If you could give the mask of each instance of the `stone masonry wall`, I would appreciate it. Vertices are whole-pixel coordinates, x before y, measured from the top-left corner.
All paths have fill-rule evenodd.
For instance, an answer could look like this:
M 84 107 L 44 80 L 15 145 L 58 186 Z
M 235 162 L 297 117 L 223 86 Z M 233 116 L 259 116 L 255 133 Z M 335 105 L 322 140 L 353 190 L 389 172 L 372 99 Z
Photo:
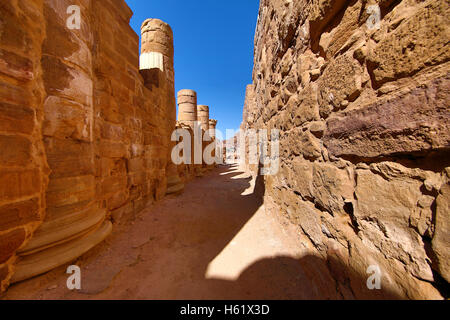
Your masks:
M 300 227 L 299 241 L 304 238 L 311 253 L 325 260 L 335 283 L 332 288 L 340 298 L 442 298 L 450 280 L 449 252 L 450 142 L 450 49 L 448 44 L 450 8 L 448 1 L 383 0 L 345 1 L 318 0 L 304 1 L 261 0 L 259 16 L 255 39 L 253 84 L 248 86 L 242 128 L 280 128 L 280 169 L 277 175 L 265 177 L 265 205 L 274 214 L 283 214 Z M 369 290 L 366 285 L 367 270 L 370 265 L 379 266 L 382 276 L 382 290 Z M 379 26 L 374 19 L 373 8 L 381 10 Z
M 45 216 L 45 192 L 48 182 L 49 169 L 46 160 L 43 141 L 41 132 L 44 115 L 44 104 L 45 94 L 41 63 L 42 42 L 46 35 L 42 13 L 43 7 L 43 1 L 2 1 L 0 5 L 0 164 L 0 292 L 5 289 L 13 270 L 13 266 L 16 260 L 14 253 L 26 243 Z
M 139 36 L 128 26 L 132 13 L 123 0 L 19 0 L 11 0 L 0 3 L 0 274 L 1 292 L 11 282 L 20 281 L 71 261 L 104 239 L 111 231 L 111 222 L 118 222 L 122 215 L 142 210 L 147 204 L 162 198 L 167 193 L 167 169 L 170 163 L 170 136 L 175 127 L 175 98 L 173 82 L 173 65 L 154 70 L 142 76 L 139 70 Z M 69 5 L 78 5 L 81 9 L 81 30 L 71 30 L 66 27 Z

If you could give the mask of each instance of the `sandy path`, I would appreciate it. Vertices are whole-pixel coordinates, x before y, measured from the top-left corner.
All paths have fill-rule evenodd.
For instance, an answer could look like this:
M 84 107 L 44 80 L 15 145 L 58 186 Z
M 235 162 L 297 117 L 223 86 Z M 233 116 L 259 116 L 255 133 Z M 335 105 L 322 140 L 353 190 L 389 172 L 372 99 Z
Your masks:
M 81 267 L 82 273 L 82 289 L 78 291 L 69 291 L 66 286 L 67 275 L 65 266 L 33 279 L 11 286 L 4 299 L 299 299 L 326 298 L 305 272 L 306 268 L 301 261 L 306 249 L 295 228 L 273 213 L 268 213 L 262 205 L 261 196 L 254 192 L 255 181 L 233 167 L 220 167 L 203 177 L 189 183 L 181 196 L 170 196 L 114 227 L 113 234 L 103 243 L 73 263 Z

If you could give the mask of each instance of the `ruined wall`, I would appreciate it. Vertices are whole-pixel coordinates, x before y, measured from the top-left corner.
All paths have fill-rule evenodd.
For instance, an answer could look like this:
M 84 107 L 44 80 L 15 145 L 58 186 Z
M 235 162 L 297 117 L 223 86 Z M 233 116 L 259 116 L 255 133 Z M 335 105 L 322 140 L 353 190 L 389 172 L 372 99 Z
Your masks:
M 40 59 L 42 43 L 46 35 L 42 14 L 43 6 L 43 1 L 25 1 L 2 1 L 0 5 L 0 164 L 0 292 L 5 289 L 11 276 L 16 258 L 13 253 L 25 245 L 35 229 L 39 226 L 45 215 L 45 192 L 48 182 L 48 168 L 44 153 L 44 146 L 41 133 L 44 114 L 43 104 L 45 96 Z
M 325 0 L 303 1 L 262 0 L 256 33 L 253 84 L 248 87 L 242 128 L 280 128 L 280 170 L 277 175 L 265 177 L 265 206 L 274 214 L 283 214 L 298 226 L 311 252 L 325 260 L 336 283 L 337 296 L 344 298 L 440 298 L 450 279 L 449 199 L 450 85 L 449 63 L 450 52 L 448 42 L 450 32 L 447 21 L 450 15 L 449 1 L 382 0 L 352 1 L 335 1 Z M 382 290 L 368 290 L 365 280 L 368 276 L 366 270 L 371 265 L 378 265 L 382 273 Z M 370 4 L 381 10 L 379 26 L 369 10 Z
M 0 157 L 0 278 L 3 290 L 9 282 L 16 282 L 47 271 L 57 266 L 73 260 L 100 242 L 111 232 L 112 222 L 118 222 L 122 215 L 140 211 L 145 205 L 161 198 L 166 194 L 170 164 L 170 135 L 175 127 L 175 101 L 173 77 L 173 37 L 169 26 L 158 20 L 158 25 L 163 27 L 172 52 L 163 58 L 161 67 L 139 71 L 139 36 L 128 26 L 132 13 L 123 0 L 89 0 L 67 1 L 63 0 L 25 1 L 2 1 L 0 13 L 0 83 L 0 143 L 2 151 Z M 81 9 L 81 28 L 72 30 L 66 27 L 69 5 L 78 5 Z

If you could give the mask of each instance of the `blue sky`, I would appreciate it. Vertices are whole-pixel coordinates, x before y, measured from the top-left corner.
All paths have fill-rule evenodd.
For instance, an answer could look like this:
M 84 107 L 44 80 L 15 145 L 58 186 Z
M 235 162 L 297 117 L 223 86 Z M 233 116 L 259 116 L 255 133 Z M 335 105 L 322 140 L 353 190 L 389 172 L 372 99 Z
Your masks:
M 192 89 L 196 91 L 198 96 L 198 104 L 210 105 L 210 118 L 219 120 L 218 127 L 225 135 L 225 129 L 238 129 L 242 120 L 242 112 L 244 101 L 246 85 L 252 82 L 254 35 L 258 13 L 259 0 L 231 0 L 225 1 L 211 0 L 125 0 L 134 13 L 130 25 L 139 35 L 141 23 L 148 18 L 158 18 L 171 25 L 174 33 L 175 59 L 175 86 L 176 92 L 182 89 Z

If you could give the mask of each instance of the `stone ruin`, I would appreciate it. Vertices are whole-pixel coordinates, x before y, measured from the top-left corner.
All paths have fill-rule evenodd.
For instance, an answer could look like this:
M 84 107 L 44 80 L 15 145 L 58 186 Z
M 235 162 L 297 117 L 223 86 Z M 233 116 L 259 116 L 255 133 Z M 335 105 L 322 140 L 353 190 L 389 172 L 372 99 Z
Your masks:
M 185 176 L 190 177 L 193 175 L 198 177 L 202 176 L 208 170 L 212 169 L 215 165 L 207 165 L 206 163 L 198 164 L 194 164 L 194 147 L 195 143 L 194 138 L 196 134 L 202 139 L 202 151 L 212 142 L 216 141 L 215 133 L 217 121 L 209 118 L 209 106 L 197 104 L 197 94 L 194 90 L 184 89 L 179 91 L 177 95 L 178 99 L 178 116 L 177 127 L 188 130 L 192 139 L 191 142 L 192 149 L 191 156 L 191 165 L 185 166 Z M 197 132 L 196 126 L 199 126 L 199 132 Z M 215 156 L 215 150 L 211 153 Z M 203 139 L 204 135 L 208 136 L 203 140 Z
M 173 34 L 169 25 L 158 19 L 148 19 L 142 25 L 142 48 L 139 56 L 139 37 L 129 25 L 132 12 L 123 0 L 82 1 L 39 0 L 4 1 L 0 13 L 0 51 L 0 209 L 0 293 L 10 284 L 41 274 L 75 259 L 105 239 L 121 217 L 136 213 L 168 194 L 181 192 L 189 179 L 204 172 L 202 165 L 198 174 L 192 174 L 182 166 L 175 166 L 170 159 L 172 146 L 171 135 L 176 126 L 176 105 L 174 85 L 174 59 Z M 66 26 L 68 5 L 77 5 L 81 8 L 82 16 L 80 29 L 69 30 Z M 197 120 L 196 99 L 195 106 L 189 119 L 184 118 L 181 111 L 179 120 Z M 208 114 L 203 107 L 201 114 L 202 121 L 209 126 Z
M 310 266 L 305 271 L 321 287 L 321 278 L 330 279 L 320 290 L 335 298 L 384 298 L 441 299 L 450 281 L 449 205 L 450 201 L 450 115 L 449 2 L 431 0 L 305 1 L 261 0 L 255 39 L 253 82 L 247 86 L 241 129 L 280 129 L 280 169 L 277 174 L 261 177 L 265 208 L 271 213 L 282 215 L 298 227 L 299 242 L 314 256 L 326 261 L 327 271 Z M 170 194 L 182 192 L 186 183 L 212 167 L 205 163 L 174 165 L 171 160 L 171 134 L 175 128 L 184 128 L 193 134 L 197 123 L 214 138 L 215 121 L 209 118 L 209 107 L 198 105 L 195 90 L 181 90 L 175 98 L 173 33 L 169 25 L 157 19 L 146 20 L 142 26 L 142 49 L 139 55 L 139 36 L 128 26 L 132 13 L 123 0 L 22 0 L 2 2 L 0 13 L 0 222 L 0 291 L 4 291 L 8 285 L 37 275 L 72 261 L 102 241 L 111 233 L 114 224 Z M 382 291 L 368 289 L 361 279 L 373 265 L 382 272 Z M 78 5 L 82 10 L 81 29 L 69 30 L 66 25 L 68 5 Z M 243 169 L 257 176 L 260 166 L 243 162 Z M 233 148 L 237 149 L 248 144 L 232 139 Z M 178 122 L 176 116 L 176 102 L 179 106 Z
M 337 298 L 380 298 L 441 299 L 450 281 L 450 156 L 450 65 L 449 30 L 450 5 L 448 1 L 375 0 L 371 1 L 297 1 L 261 0 L 256 31 L 253 82 L 248 85 L 241 129 L 280 129 L 280 169 L 277 174 L 264 177 L 265 193 L 264 202 L 270 212 L 284 216 L 299 227 L 299 241 L 306 243 L 311 253 L 327 262 L 333 285 L 322 288 Z M 378 267 L 382 275 L 382 290 L 368 290 L 361 277 L 367 275 L 370 266 Z M 256 175 L 259 167 L 246 162 L 243 167 Z

